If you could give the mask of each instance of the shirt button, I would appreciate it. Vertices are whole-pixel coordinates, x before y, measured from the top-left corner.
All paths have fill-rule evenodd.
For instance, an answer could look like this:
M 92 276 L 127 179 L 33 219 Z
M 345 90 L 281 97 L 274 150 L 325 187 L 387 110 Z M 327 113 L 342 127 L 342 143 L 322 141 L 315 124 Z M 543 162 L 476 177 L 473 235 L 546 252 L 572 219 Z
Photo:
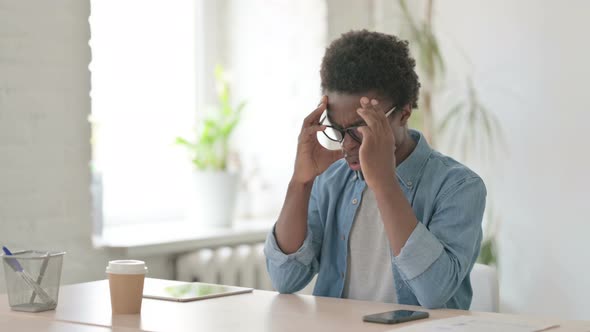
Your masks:
M 344 272 L 341 272 L 341 278 L 344 279 Z
M 410 181 L 408 181 L 407 184 L 410 188 L 412 186 L 412 182 Z
M 343 235 L 341 235 L 341 240 L 345 241 L 343 240 L 345 240 L 345 236 Z
M 357 198 L 353 198 L 355 199 L 352 199 L 352 204 L 355 205 L 359 202 L 358 201 Z

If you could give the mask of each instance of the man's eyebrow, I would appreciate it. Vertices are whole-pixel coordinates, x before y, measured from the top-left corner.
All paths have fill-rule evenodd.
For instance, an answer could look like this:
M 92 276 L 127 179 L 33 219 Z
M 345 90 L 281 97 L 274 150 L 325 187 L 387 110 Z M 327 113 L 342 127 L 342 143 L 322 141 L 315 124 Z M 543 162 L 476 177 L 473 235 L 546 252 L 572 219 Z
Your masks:
M 327 118 L 329 122 L 330 122 L 332 126 L 337 128 L 341 129 L 343 128 L 339 125 L 333 122 L 333 121 L 330 115 L 331 113 L 331 112 L 330 108 L 327 108 L 326 113 Z
M 331 113 L 330 109 L 328 108 L 326 113 L 327 115 L 328 120 L 329 120 L 333 127 L 335 127 L 339 129 L 344 129 L 346 128 L 336 123 L 332 120 L 330 115 Z M 346 127 L 347 128 L 358 126 L 365 125 L 365 121 L 361 119 Z
M 361 119 L 362 120 L 357 121 L 348 127 L 353 127 L 357 126 L 366 125 L 365 121 Z

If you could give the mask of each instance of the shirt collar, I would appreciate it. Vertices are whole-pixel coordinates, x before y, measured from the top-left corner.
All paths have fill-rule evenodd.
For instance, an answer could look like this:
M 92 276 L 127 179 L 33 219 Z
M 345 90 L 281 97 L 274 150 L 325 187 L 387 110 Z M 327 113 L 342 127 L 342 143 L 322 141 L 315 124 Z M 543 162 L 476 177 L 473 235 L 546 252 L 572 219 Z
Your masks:
M 413 139 L 417 142 L 416 146 L 409 156 L 397 166 L 396 171 L 397 176 L 402 184 L 411 189 L 417 182 L 421 175 L 425 165 L 432 152 L 431 148 L 422 134 L 415 130 L 409 130 L 410 136 Z

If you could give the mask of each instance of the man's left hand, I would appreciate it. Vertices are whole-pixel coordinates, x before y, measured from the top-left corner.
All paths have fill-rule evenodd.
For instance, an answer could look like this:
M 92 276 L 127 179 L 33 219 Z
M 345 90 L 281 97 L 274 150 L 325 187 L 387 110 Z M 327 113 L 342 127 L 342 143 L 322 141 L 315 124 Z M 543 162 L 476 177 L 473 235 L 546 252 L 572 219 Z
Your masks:
M 364 178 L 368 186 L 375 191 L 379 185 L 390 183 L 395 177 L 395 168 L 396 164 L 395 155 L 395 139 L 393 131 L 384 111 L 378 101 L 374 99 L 370 100 L 366 97 L 362 97 L 360 101 L 362 108 L 357 109 L 357 113 L 363 118 L 367 125 L 358 129 L 363 135 L 359 153 L 360 162 Z

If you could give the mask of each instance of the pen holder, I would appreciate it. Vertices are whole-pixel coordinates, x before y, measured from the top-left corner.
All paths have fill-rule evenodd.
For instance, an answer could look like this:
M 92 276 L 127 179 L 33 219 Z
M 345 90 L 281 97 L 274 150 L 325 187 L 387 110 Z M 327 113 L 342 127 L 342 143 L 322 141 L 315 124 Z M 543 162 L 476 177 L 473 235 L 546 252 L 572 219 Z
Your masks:
M 63 258 L 65 252 L 58 252 L 36 251 L 30 250 L 26 251 L 15 252 L 11 255 L 2 255 L 3 266 L 5 273 L 5 277 L 10 308 L 15 311 L 38 312 L 56 309 L 58 299 Z

